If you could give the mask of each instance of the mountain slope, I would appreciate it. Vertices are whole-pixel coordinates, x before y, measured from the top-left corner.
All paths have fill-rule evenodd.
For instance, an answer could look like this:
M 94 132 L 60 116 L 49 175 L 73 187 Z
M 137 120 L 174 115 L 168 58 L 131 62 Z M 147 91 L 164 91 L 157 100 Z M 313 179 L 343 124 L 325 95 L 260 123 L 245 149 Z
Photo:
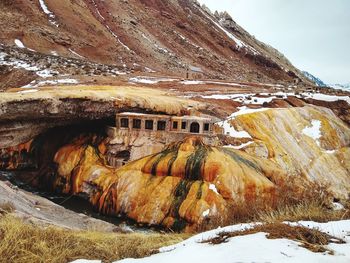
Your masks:
M 276 50 L 258 41 L 237 25 L 227 13 L 219 14 L 212 14 L 195 1 L 189 0 L 117 0 L 109 1 L 87 0 L 64 0 L 60 1 L 48 0 L 7 0 L 0 3 L 0 43 L 7 45 L 15 45 L 50 55 L 56 55 L 123 67 L 134 71 L 155 72 L 166 75 L 185 76 L 188 67 L 195 70 L 194 74 L 198 77 L 269 83 L 302 81 L 308 84 L 312 84 Z
M 312 74 L 306 71 L 302 71 L 303 74 L 311 81 L 315 83 L 316 83 L 317 86 L 322 87 L 327 87 L 327 83 L 326 85 L 323 81 Z

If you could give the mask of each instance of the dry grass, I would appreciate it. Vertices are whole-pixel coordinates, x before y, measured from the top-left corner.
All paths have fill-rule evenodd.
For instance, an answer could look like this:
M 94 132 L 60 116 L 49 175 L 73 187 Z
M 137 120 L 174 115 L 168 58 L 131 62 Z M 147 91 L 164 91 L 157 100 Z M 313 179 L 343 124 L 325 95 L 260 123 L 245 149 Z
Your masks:
M 350 208 L 345 208 L 344 210 L 340 210 L 336 211 L 327 207 L 323 205 L 318 202 L 302 202 L 296 205 L 288 206 L 289 205 L 278 207 L 277 209 L 259 212 L 256 217 L 257 221 L 270 223 L 274 222 L 291 221 L 298 221 L 303 220 L 321 222 L 337 221 L 338 220 L 350 219 Z
M 229 238 L 246 235 L 258 233 L 260 232 L 267 233 L 267 238 L 272 239 L 280 239 L 285 238 L 296 241 L 301 243 L 300 246 L 310 250 L 313 252 L 325 252 L 334 253 L 323 246 L 333 243 L 342 244 L 346 242 L 338 238 L 331 236 L 316 229 L 311 229 L 301 226 L 291 226 L 287 224 L 279 223 L 274 223 L 272 224 L 268 224 L 258 225 L 253 228 L 241 231 L 231 232 L 225 232 L 221 233 L 217 236 L 208 240 L 203 241 L 203 243 L 220 244 L 228 241 Z
M 15 209 L 14 205 L 10 202 L 3 202 L 5 203 L 0 203 L 0 214 L 7 214 L 13 212 Z
M 273 223 L 287 221 L 293 221 L 308 220 L 318 222 L 323 222 L 350 219 L 350 200 L 344 205 L 345 209 L 336 211 L 332 207 L 332 203 L 333 199 L 332 194 L 328 191 L 328 187 L 316 184 L 311 184 L 303 188 L 296 188 L 297 182 L 291 182 L 279 186 L 276 199 L 271 203 L 271 199 L 265 200 L 254 200 L 251 202 L 232 203 L 227 205 L 228 213 L 227 217 L 223 219 L 221 216 L 211 218 L 210 221 L 204 221 L 199 230 L 203 231 L 215 228 L 218 226 L 225 226 L 239 223 L 256 222 Z
M 105 262 L 109 262 L 129 257 L 137 258 L 144 257 L 156 252 L 158 248 L 180 242 L 189 237 L 188 235 L 170 234 L 128 234 L 69 231 L 51 227 L 44 229 L 34 225 L 26 224 L 22 221 L 10 215 L 6 215 L 0 218 L 0 252 L 1 262 L 19 262 L 23 263 L 28 262 L 69 262 L 73 260 L 82 258 L 87 259 L 99 259 Z

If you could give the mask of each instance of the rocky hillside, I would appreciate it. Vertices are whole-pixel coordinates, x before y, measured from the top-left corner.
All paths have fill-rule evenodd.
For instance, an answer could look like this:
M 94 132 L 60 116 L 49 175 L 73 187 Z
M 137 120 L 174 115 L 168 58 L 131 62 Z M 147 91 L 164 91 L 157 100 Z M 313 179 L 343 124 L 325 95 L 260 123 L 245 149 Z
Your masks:
M 227 13 L 212 13 L 207 8 L 201 7 L 195 0 L 121 0 L 109 1 L 87 0 L 65 0 L 61 1 L 47 0 L 5 0 L 0 2 L 0 43 L 6 46 L 16 46 L 34 61 L 43 62 L 43 68 L 51 68 L 55 56 L 79 60 L 81 66 L 73 72 L 77 75 L 92 74 L 90 65 L 84 65 L 88 61 L 97 65 L 108 64 L 119 70 L 136 71 L 185 77 L 187 69 L 197 78 L 229 79 L 239 81 L 273 83 L 300 82 L 311 83 L 299 70 L 292 66 L 284 56 L 274 49 L 260 42 L 235 23 Z M 108 69 L 95 65 L 93 72 L 97 70 L 102 74 Z M 66 63 L 71 67 L 75 62 L 71 60 Z M 11 67 L 3 70 L 8 76 Z M 53 59 L 44 59 L 45 54 Z M 70 75 L 72 70 L 67 70 Z M 61 74 L 66 73 L 58 70 Z

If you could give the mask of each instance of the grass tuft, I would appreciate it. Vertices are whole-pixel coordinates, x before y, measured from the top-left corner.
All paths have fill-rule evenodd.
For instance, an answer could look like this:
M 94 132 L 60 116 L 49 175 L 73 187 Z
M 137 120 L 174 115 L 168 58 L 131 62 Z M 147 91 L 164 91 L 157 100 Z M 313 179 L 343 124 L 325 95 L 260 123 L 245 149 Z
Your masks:
M 0 203 L 0 214 L 7 214 L 12 213 L 15 209 L 14 205 L 10 202 L 3 202 L 5 203 Z

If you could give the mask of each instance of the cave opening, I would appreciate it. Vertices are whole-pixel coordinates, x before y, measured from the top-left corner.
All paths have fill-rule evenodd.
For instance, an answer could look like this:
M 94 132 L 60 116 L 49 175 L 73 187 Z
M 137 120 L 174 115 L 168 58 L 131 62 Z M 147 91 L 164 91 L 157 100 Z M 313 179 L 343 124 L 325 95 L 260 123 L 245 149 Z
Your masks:
M 77 138 L 87 135 L 91 139 L 90 144 L 96 144 L 96 146 L 107 137 L 106 130 L 106 126 L 115 126 L 115 118 L 107 118 L 90 121 L 79 121 L 74 124 L 51 128 L 35 137 L 30 143 L 30 147 L 27 148 L 23 146 L 17 147 L 10 147 L 6 149 L 0 149 L 0 181 L 6 181 L 19 188 L 43 197 L 69 210 L 79 213 L 111 223 L 117 226 L 125 223 L 135 229 L 140 229 L 140 227 L 136 227 L 136 222 L 121 215 L 120 217 L 106 216 L 99 213 L 95 206 L 91 204 L 86 196 L 80 194 L 76 195 L 66 194 L 57 189 L 52 187 L 57 171 L 57 164 L 53 161 L 56 154 L 59 149 Z M 128 160 L 130 157 L 130 151 L 122 151 L 116 155 L 123 160 Z

